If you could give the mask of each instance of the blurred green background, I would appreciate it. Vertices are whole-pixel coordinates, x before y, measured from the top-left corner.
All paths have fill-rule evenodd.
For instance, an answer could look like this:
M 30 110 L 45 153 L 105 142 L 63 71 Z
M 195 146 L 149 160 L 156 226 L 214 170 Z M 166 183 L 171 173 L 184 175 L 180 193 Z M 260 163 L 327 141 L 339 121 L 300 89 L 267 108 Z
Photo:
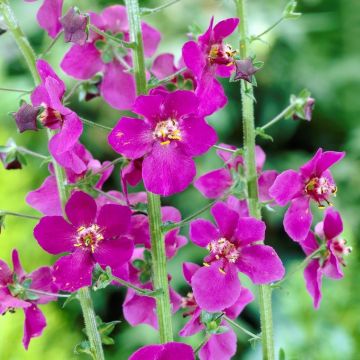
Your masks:
M 301 0 L 297 10 L 304 14 L 299 20 L 284 22 L 264 38 L 265 42 L 256 42 L 253 47 L 258 59 L 266 62 L 263 70 L 258 73 L 256 116 L 257 124 L 265 123 L 287 106 L 290 94 L 307 87 L 317 100 L 312 123 L 284 121 L 268 131 L 276 141 L 260 141 L 267 154 L 266 169 L 297 168 L 319 148 L 347 151 L 347 157 L 333 169 L 339 190 L 334 204 L 342 213 L 345 223 L 345 237 L 353 248 L 343 280 L 338 282 L 325 280 L 323 284 L 323 300 L 319 311 L 313 310 L 311 300 L 305 289 L 301 272 L 296 273 L 284 285 L 283 289 L 274 291 L 274 315 L 276 347 L 285 349 L 286 359 L 310 360 L 359 359 L 360 347 L 360 270 L 358 248 L 360 225 L 360 133 L 359 110 L 360 78 L 359 64 L 360 54 L 360 1 Z M 56 302 L 43 307 L 49 323 L 42 337 L 33 340 L 27 353 L 22 347 L 23 315 L 21 311 L 0 317 L 0 360 L 54 359 L 63 360 L 80 358 L 72 353 L 74 346 L 84 338 L 82 333 L 83 323 L 78 303 L 72 302 L 64 309 Z M 197 24 L 205 30 L 212 14 L 216 21 L 236 14 L 231 0 L 184 0 L 155 15 L 147 16 L 146 20 L 164 33 L 159 52 L 172 52 L 179 58 L 189 25 Z M 105 321 L 123 320 L 114 333 L 116 345 L 105 348 L 107 359 L 126 359 L 137 347 L 157 341 L 157 333 L 146 325 L 130 328 L 122 317 L 121 306 L 125 294 L 122 289 L 108 288 L 94 294 L 96 311 Z M 0 168 L 0 209 L 36 214 L 25 203 L 24 198 L 27 192 L 40 186 L 48 170 L 35 159 L 28 158 L 28 165 L 21 171 L 6 171 Z M 30 220 L 6 217 L 6 230 L 0 235 L 0 258 L 9 261 L 12 248 L 19 248 L 24 267 L 30 271 L 42 264 L 51 264 L 54 260 L 39 248 L 32 235 L 34 223 Z M 4 145 L 10 136 L 19 144 L 46 155 L 47 150 L 45 132 L 18 134 L 9 113 L 17 110 L 19 94 L 0 91 L 0 145 Z M 0 87 L 32 89 L 32 79 L 9 33 L 0 36 Z M 224 83 L 229 100 L 228 106 L 211 117 L 210 122 L 218 130 L 220 141 L 241 146 L 242 137 L 238 83 Z M 283 211 L 276 207 L 274 212 L 265 211 L 264 215 L 268 225 L 268 242 L 274 245 L 291 273 L 303 258 L 299 247 L 286 236 L 281 225 Z M 10 0 L 21 25 L 38 54 L 51 42 L 36 24 L 35 15 L 41 2 L 27 3 L 21 0 Z M 276 21 L 281 15 L 286 0 L 251 0 L 249 6 L 249 26 L 252 34 L 258 34 Z M 73 97 L 71 108 L 87 118 L 113 127 L 120 115 L 98 98 L 86 104 L 80 103 Z M 174 288 L 184 296 L 188 290 L 182 278 L 180 261 L 201 261 L 202 251 L 189 244 L 168 264 Z M 115 158 L 115 154 L 108 146 L 103 130 L 86 127 L 82 140 L 96 158 L 102 160 Z M 164 199 L 164 203 L 177 206 L 185 217 L 207 203 L 194 188 L 190 187 L 184 194 Z M 259 346 L 251 347 L 245 336 L 239 334 L 237 359 L 253 360 L 261 358 Z M 46 58 L 60 74 L 69 87 L 75 83 L 58 69 L 60 61 L 68 46 L 59 41 Z M 259 332 L 258 306 L 255 300 L 241 315 L 244 325 Z M 65 8 L 76 4 L 80 9 L 97 11 L 118 1 L 96 0 L 84 1 L 65 1 Z M 198 173 L 201 174 L 222 164 L 213 150 L 198 160 Z M 117 171 L 105 188 L 120 188 Z M 180 329 L 184 322 L 179 312 L 174 318 L 176 332 Z M 141 2 L 146 7 L 159 6 L 162 2 L 153 0 Z M 195 346 L 202 341 L 200 335 L 185 340 Z M 256 295 L 256 290 L 244 279 L 244 284 L 249 285 Z M 317 221 L 322 213 L 316 210 Z

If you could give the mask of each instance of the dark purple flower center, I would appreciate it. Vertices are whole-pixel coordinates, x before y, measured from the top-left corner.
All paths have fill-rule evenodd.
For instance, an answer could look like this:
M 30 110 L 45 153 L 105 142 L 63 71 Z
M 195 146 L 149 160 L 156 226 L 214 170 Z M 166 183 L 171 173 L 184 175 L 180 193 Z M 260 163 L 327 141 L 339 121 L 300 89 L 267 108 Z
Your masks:
M 208 246 L 209 254 L 204 260 L 204 265 L 208 267 L 211 262 L 222 260 L 223 265 L 219 269 L 220 272 L 224 274 L 226 273 L 225 267 L 230 263 L 235 263 L 239 257 L 240 253 L 236 245 L 231 242 L 225 238 L 219 238 L 221 239 L 211 241 Z
M 99 242 L 103 240 L 104 238 L 101 232 L 100 227 L 96 224 L 92 224 L 92 225 L 88 227 L 82 226 L 77 229 L 76 242 L 75 247 L 80 247 L 86 250 L 90 250 L 93 254 L 95 252 L 96 246 L 97 248 Z
M 209 58 L 210 64 L 212 64 L 225 65 L 230 66 L 234 64 L 234 58 L 233 58 L 236 53 L 236 50 L 233 50 L 231 46 L 227 44 L 213 44 L 210 49 L 209 54 Z
M 337 191 L 337 187 L 333 184 L 325 177 L 313 177 L 306 183 L 305 188 L 305 193 L 311 196 L 318 204 L 320 209 L 326 207 L 322 203 L 324 200 L 328 205 L 332 205 L 328 199 L 331 195 L 335 195 Z
M 63 118 L 60 112 L 49 107 L 46 107 L 43 111 L 39 116 L 39 120 L 43 126 L 47 127 L 51 129 L 56 129 L 60 128 L 63 124 Z
M 178 126 L 178 122 L 174 119 L 169 119 L 162 121 L 158 122 L 153 133 L 154 137 L 159 140 L 161 145 L 169 145 L 172 141 L 177 140 L 181 140 L 181 132 Z

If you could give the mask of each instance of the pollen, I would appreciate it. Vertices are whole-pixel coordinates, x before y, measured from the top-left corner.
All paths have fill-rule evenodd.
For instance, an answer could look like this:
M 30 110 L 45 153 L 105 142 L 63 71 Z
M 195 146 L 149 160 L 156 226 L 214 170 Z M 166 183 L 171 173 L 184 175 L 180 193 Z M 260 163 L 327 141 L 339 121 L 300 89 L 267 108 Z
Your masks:
M 175 119 L 166 119 L 168 120 L 158 122 L 155 129 L 153 133 L 154 138 L 160 140 L 160 144 L 164 146 L 168 145 L 173 141 L 182 141 L 181 132 L 179 128 L 178 123 Z
M 92 254 L 93 253 L 94 253 L 99 242 L 103 240 L 104 238 L 101 231 L 99 226 L 97 224 L 93 224 L 89 227 L 81 226 L 77 229 L 76 243 L 73 245 L 76 247 L 82 248 L 85 250 L 90 250 Z
M 237 259 L 238 259 L 240 255 L 239 251 L 235 245 L 231 242 L 225 238 L 220 238 L 220 239 L 209 242 L 211 243 L 208 245 L 208 249 L 210 253 L 210 257 L 211 257 L 213 261 L 218 260 L 224 259 L 230 263 L 235 263 Z

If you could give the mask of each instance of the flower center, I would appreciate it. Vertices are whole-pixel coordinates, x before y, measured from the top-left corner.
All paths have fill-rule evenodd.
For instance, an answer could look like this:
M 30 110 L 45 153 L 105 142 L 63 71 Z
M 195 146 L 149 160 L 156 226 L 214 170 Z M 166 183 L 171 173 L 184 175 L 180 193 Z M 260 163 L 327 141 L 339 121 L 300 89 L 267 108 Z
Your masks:
M 162 121 L 157 123 L 156 127 L 153 133 L 154 137 L 159 140 L 161 145 L 169 145 L 172 140 L 181 140 L 181 133 L 176 120 L 174 119 L 167 119 L 169 120 Z
M 318 204 L 320 209 L 326 207 L 322 203 L 324 200 L 328 205 L 332 205 L 328 199 L 330 195 L 335 195 L 337 191 L 337 187 L 333 184 L 325 177 L 313 177 L 306 183 L 305 188 L 305 192 L 313 198 Z
M 335 239 L 332 241 L 333 249 L 334 251 L 336 256 L 342 265 L 345 265 L 343 258 L 351 253 L 352 249 L 352 247 L 348 246 L 346 246 L 346 242 L 347 243 L 345 239 Z
M 77 229 L 76 244 L 73 246 L 77 247 L 81 247 L 84 249 L 90 249 L 93 254 L 99 242 L 103 240 L 104 238 L 102 234 L 98 225 L 94 224 L 92 224 L 92 225 L 88 227 L 82 226 Z
M 230 263 L 235 263 L 237 259 L 241 256 L 239 251 L 235 245 L 225 238 L 219 238 L 221 239 L 211 241 L 208 246 L 209 254 L 204 260 L 204 265 L 208 267 L 211 262 L 222 260 L 222 266 L 218 269 L 222 274 L 226 274 L 225 267 Z
M 231 45 L 225 44 L 213 44 L 211 47 L 209 54 L 209 60 L 211 64 L 225 65 L 230 66 L 234 64 L 234 57 L 236 53 L 236 50 L 232 49 Z
M 49 107 L 45 107 L 45 108 L 38 118 L 42 125 L 51 129 L 57 129 L 61 127 L 63 123 L 63 118 L 59 111 L 53 109 Z

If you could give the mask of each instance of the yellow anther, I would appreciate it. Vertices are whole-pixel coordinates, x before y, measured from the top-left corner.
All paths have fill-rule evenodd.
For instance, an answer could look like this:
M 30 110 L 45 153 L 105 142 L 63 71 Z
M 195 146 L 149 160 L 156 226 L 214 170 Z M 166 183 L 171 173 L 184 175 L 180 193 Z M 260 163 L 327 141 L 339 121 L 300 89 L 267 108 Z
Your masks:
M 164 141 L 159 144 L 163 145 L 161 146 L 168 145 L 170 144 L 170 140 L 166 140 L 168 141 Z
M 226 273 L 224 269 L 220 268 L 218 269 L 221 274 L 226 275 Z
M 211 267 L 209 266 L 211 265 L 205 262 L 203 262 L 203 265 L 207 267 Z

